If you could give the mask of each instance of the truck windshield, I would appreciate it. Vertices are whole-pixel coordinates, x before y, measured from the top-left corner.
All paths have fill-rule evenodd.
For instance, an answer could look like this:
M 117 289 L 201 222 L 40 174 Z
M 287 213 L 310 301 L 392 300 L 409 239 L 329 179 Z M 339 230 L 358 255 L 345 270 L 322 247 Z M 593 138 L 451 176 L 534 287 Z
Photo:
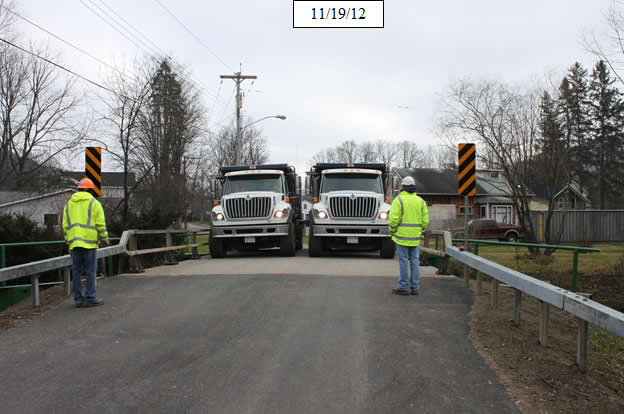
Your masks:
M 241 192 L 249 192 L 262 191 L 282 193 L 282 176 L 277 174 L 273 175 L 261 174 L 257 175 L 231 176 L 226 179 L 224 190 L 224 194 L 229 194 Z
M 351 174 L 346 174 L 325 174 L 322 179 L 321 192 L 324 193 L 334 191 L 365 191 L 379 193 L 383 193 L 381 178 L 378 174 L 365 174 L 361 173 Z

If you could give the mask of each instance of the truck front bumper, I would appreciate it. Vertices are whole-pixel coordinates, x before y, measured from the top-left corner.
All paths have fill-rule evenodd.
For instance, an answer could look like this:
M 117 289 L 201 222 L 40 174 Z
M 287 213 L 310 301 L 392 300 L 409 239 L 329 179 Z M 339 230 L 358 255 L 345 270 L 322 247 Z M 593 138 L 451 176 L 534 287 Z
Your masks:
M 391 237 L 389 230 L 387 225 L 382 225 L 344 224 L 340 225 L 336 224 L 322 224 L 314 223 L 312 227 L 314 235 L 320 237 L 377 237 L 381 238 L 386 237 Z
M 263 224 L 227 225 L 212 225 L 212 237 L 219 238 L 229 238 L 252 237 L 263 237 L 284 236 L 288 236 L 288 223 L 270 224 L 265 223 Z

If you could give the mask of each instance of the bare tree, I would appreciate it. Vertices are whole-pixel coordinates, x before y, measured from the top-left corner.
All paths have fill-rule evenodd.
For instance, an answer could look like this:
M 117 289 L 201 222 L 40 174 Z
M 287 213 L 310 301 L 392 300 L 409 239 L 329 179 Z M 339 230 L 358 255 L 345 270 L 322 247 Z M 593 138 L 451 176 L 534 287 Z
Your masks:
M 377 162 L 378 158 L 375 149 L 375 144 L 369 141 L 367 141 L 358 145 L 357 150 L 357 158 L 358 162 L 369 163 Z
M 129 176 L 139 149 L 140 142 L 139 137 L 139 122 L 143 108 L 150 90 L 150 82 L 148 77 L 143 74 L 125 74 L 118 70 L 112 74 L 109 83 L 109 89 L 115 92 L 114 95 L 108 94 L 102 98 L 106 111 L 100 119 L 106 123 L 106 128 L 111 128 L 112 146 L 107 145 L 107 141 L 97 140 L 123 170 L 123 199 L 116 209 L 121 206 L 121 213 L 122 225 L 125 229 L 128 221 L 129 200 L 133 189 L 137 187 L 136 182 L 134 188 L 129 188 Z M 141 182 L 143 177 L 140 177 L 137 182 Z M 149 173 L 153 170 L 149 169 L 145 173 Z
M 388 169 L 392 167 L 397 159 L 398 151 L 396 144 L 388 141 L 383 140 L 379 140 L 375 142 L 375 146 L 377 155 L 379 161 L 387 165 Z
M 439 124 L 447 139 L 454 143 L 460 140 L 467 140 L 477 143 L 477 151 L 485 149 L 487 153 L 493 157 L 492 162 L 494 167 L 501 169 L 508 184 L 508 192 L 515 205 L 520 222 L 531 241 L 535 241 L 535 228 L 530 213 L 529 205 L 531 192 L 527 183 L 528 166 L 535 154 L 538 135 L 539 105 L 537 93 L 530 91 L 516 91 L 503 84 L 493 81 L 474 81 L 464 80 L 451 85 L 448 95 L 443 101 L 443 109 Z
M 585 48 L 607 64 L 620 83 L 624 86 L 624 74 L 622 74 L 622 70 L 624 63 L 624 2 L 620 0 L 613 0 L 605 15 L 607 27 L 606 31 L 601 36 L 594 33 L 587 34 L 583 41 Z
M 14 176 L 14 185 L 24 187 L 32 183 L 44 167 L 48 164 L 59 154 L 76 146 L 85 138 L 86 130 L 78 127 L 80 121 L 71 117 L 78 108 L 79 101 L 73 94 L 73 82 L 62 75 L 60 71 L 47 61 L 16 49 L 2 48 L 0 52 L 0 129 L 0 162 L 6 171 L 0 180 L 9 176 Z M 34 50 L 35 54 L 42 57 L 50 56 L 45 50 Z
M 336 151 L 339 162 L 343 162 L 351 164 L 356 162 L 357 150 L 358 144 L 353 140 L 346 140 L 337 146 Z
M 242 129 L 240 148 L 236 142 L 236 128 L 233 123 L 224 128 L 217 134 L 210 137 L 208 145 L 211 151 L 210 160 L 210 169 L 213 169 L 212 174 L 216 174 L 219 167 L 233 165 L 236 161 L 242 165 L 256 165 L 265 163 L 269 156 L 266 140 L 262 135 L 261 130 L 254 126 L 250 126 Z M 236 151 L 241 151 L 237 155 Z
M 423 153 L 413 141 L 403 140 L 396 145 L 398 156 L 397 154 L 398 162 L 402 168 L 414 168 L 422 166 L 423 157 Z

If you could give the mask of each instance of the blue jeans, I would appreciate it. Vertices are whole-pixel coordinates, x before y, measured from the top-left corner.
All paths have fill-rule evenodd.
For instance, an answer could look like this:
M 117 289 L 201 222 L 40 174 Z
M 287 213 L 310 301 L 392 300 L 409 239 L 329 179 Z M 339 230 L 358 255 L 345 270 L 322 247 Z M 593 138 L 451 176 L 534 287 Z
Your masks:
M 419 268 L 419 246 L 405 246 L 397 244 L 398 255 L 400 267 L 400 274 L 398 282 L 398 289 L 407 290 L 410 286 L 410 275 L 411 277 L 411 288 L 415 290 L 419 290 L 420 275 Z
M 88 249 L 77 247 L 71 250 L 72 262 L 72 281 L 74 293 L 74 299 L 76 304 L 83 304 L 96 301 L 96 289 L 95 285 L 97 265 L 96 254 L 97 249 Z M 82 292 L 82 278 L 83 268 L 86 273 L 86 291 L 84 296 Z

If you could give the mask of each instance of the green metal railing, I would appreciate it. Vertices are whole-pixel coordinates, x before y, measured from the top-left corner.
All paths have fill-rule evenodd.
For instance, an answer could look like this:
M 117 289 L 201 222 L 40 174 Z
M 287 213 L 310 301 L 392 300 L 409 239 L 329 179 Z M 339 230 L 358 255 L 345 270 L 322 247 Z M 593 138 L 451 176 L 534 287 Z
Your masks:
M 6 249 L 9 247 L 27 247 L 34 246 L 53 245 L 66 244 L 66 241 L 41 241 L 39 242 L 27 242 L 5 243 L 0 244 L 0 268 L 4 268 L 7 267 L 7 258 Z M 106 269 L 105 269 L 107 276 L 113 276 L 113 267 L 112 256 L 106 257 Z M 121 238 L 110 238 L 109 241 L 119 241 Z M 6 282 L 1 282 L 0 287 L 6 287 Z
M 503 242 L 491 240 L 480 240 L 470 239 L 466 240 L 462 239 L 454 239 L 453 242 L 463 243 L 465 242 L 474 244 L 474 248 L 472 253 L 478 256 L 480 244 L 521 247 L 534 248 L 542 248 L 556 250 L 573 250 L 573 256 L 572 283 L 571 292 L 577 292 L 577 279 L 579 255 L 581 253 L 600 252 L 600 249 L 596 248 L 589 248 L 573 246 L 550 245 L 546 244 L 539 244 L 516 242 Z M 476 269 L 473 273 L 473 278 L 477 278 L 477 272 Z

